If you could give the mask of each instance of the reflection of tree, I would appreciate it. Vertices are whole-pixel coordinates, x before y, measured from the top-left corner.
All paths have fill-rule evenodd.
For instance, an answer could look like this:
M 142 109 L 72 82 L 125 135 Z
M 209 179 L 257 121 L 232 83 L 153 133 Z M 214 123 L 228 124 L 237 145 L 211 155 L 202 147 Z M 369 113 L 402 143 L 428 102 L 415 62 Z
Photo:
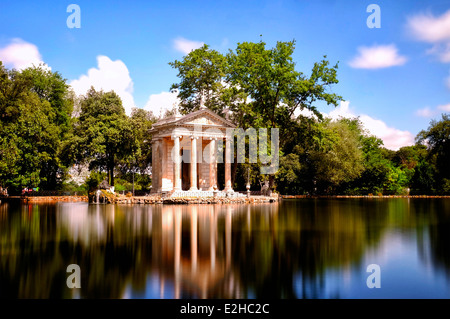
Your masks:
M 234 235 L 234 245 L 235 259 L 240 261 L 239 268 L 244 286 L 251 286 L 257 297 L 282 298 L 314 298 L 323 297 L 324 272 L 332 268 L 347 267 L 358 262 L 368 246 L 376 244 L 379 240 L 383 230 L 386 226 L 387 210 L 383 207 L 379 207 L 370 203 L 346 201 L 303 200 L 301 201 L 285 201 L 280 207 L 276 216 L 272 215 L 266 216 L 258 208 L 258 213 L 252 213 L 252 236 L 246 236 L 243 232 Z M 295 278 L 298 274 L 301 279 L 301 295 L 297 296 L 294 288 Z M 236 221 L 237 224 L 244 224 L 244 221 Z
M 0 269 L 0 297 L 39 298 L 59 297 L 64 295 L 64 288 L 58 285 L 58 281 L 65 280 L 65 274 L 57 271 L 62 265 L 62 257 L 59 253 L 54 238 L 56 229 L 54 219 L 55 206 L 22 205 L 11 202 L 7 219 L 1 218 L 0 223 L 1 260 Z
M 115 236 L 115 234 L 133 234 L 122 228 L 127 228 L 127 224 L 120 224 L 120 210 L 118 214 L 117 224 L 109 224 L 106 234 L 108 241 L 103 242 L 99 234 L 94 233 L 94 229 L 101 229 L 101 222 L 105 223 L 108 213 L 104 212 L 99 214 L 96 226 L 91 228 L 86 223 L 76 224 L 73 219 L 75 229 L 71 229 L 69 224 L 63 225 L 61 221 L 71 221 L 65 215 L 71 211 L 57 211 L 59 206 L 40 204 L 10 207 L 9 218 L 0 220 L 0 237 L 2 257 L 0 267 L 0 297 L 33 298 L 71 298 L 74 291 L 67 288 L 66 283 L 67 276 L 66 269 L 67 265 L 75 263 L 80 265 L 82 282 L 81 297 L 99 298 L 117 298 L 122 296 L 125 285 L 133 270 L 136 282 L 146 282 L 139 276 L 145 277 L 145 270 L 152 256 L 146 256 L 145 252 L 151 253 L 150 241 L 136 236 Z M 85 234 L 78 234 L 77 240 L 73 240 L 73 231 L 80 230 L 79 225 L 84 225 L 91 233 L 89 244 L 83 240 Z M 97 215 L 96 211 L 89 211 L 96 206 L 90 206 L 87 213 L 81 209 L 78 213 L 88 221 L 93 222 L 92 215 Z M 103 209 L 110 209 L 114 207 L 104 205 Z
M 431 222 L 425 230 L 428 230 L 429 234 L 429 245 L 419 243 L 420 254 L 422 261 L 427 262 L 430 258 L 431 265 L 440 271 L 444 272 L 448 280 L 450 280 L 450 201 L 443 199 L 431 199 L 418 202 L 417 201 L 414 207 L 414 215 L 417 219 L 427 217 Z
M 242 205 L 104 205 L 70 204 L 9 205 L 7 213 L 0 205 L 0 297 L 39 298 L 72 298 L 75 291 L 66 288 L 66 266 L 74 262 L 81 267 L 82 287 L 79 293 L 81 298 L 120 298 L 124 296 L 148 296 L 149 277 L 153 285 L 161 291 L 150 296 L 176 298 L 229 298 L 252 297 L 285 298 L 327 298 L 324 288 L 329 270 L 338 271 L 358 265 L 367 248 L 377 245 L 387 225 L 423 228 L 433 218 L 447 218 L 427 215 L 404 200 L 318 200 L 306 199 L 297 201 L 285 201 L 280 204 Z M 431 231 L 434 255 L 448 270 L 449 260 L 445 246 L 448 241 L 448 223 Z M 437 211 L 448 212 L 448 207 L 437 207 Z

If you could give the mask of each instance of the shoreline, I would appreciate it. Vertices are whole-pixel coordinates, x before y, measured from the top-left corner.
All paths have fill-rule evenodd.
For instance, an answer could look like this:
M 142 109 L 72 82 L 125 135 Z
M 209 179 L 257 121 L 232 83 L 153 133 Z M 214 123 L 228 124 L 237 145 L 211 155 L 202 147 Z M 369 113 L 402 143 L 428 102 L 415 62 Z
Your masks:
M 120 204 L 224 204 L 231 203 L 229 204 L 270 203 L 279 202 L 285 199 L 382 199 L 405 198 L 440 199 L 450 199 L 450 195 L 384 195 L 380 196 L 376 195 L 371 196 L 367 195 L 295 195 L 265 196 L 257 196 L 234 198 L 209 198 L 211 197 L 201 198 L 190 197 L 182 198 L 165 198 L 150 196 L 142 196 L 128 197 L 120 195 L 107 203 Z M 69 196 L 22 196 L 0 197 L 0 203 L 14 200 L 18 200 L 29 203 L 56 202 L 90 202 L 87 195 L 78 196 L 71 195 Z
M 222 198 L 213 198 L 209 197 L 201 198 L 192 197 L 178 198 L 165 198 L 157 196 L 141 196 L 129 197 L 120 195 L 116 197 L 108 197 L 106 203 L 98 203 L 101 204 L 238 204 L 267 203 L 272 203 L 280 201 L 282 197 L 276 196 L 269 197 L 267 196 L 252 196 L 249 198 L 245 197 L 229 198 L 226 197 Z M 0 198 L 0 203 L 4 198 L 5 201 L 18 200 L 28 203 L 62 202 L 89 202 L 88 195 L 82 196 L 18 196 L 4 197 Z
M 450 198 L 450 195 L 380 195 L 325 195 L 282 195 L 280 196 L 284 199 L 294 199 L 317 198 L 324 198 L 322 199 L 329 198 L 387 198 L 385 199 L 394 198 Z

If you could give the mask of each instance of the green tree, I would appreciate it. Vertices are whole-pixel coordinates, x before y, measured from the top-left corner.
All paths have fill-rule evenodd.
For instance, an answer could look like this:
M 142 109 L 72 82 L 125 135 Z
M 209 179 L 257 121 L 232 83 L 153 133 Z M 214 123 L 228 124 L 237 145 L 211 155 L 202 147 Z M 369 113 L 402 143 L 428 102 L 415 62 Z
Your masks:
M 113 91 L 110 92 L 96 91 L 92 86 L 85 96 L 81 98 L 81 109 L 80 114 L 75 123 L 74 133 L 68 141 L 65 149 L 69 156 L 78 164 L 89 163 L 89 169 L 96 169 L 107 172 L 109 184 L 114 186 L 114 170 L 117 164 L 121 161 L 132 155 L 137 148 L 137 138 L 133 133 L 131 123 L 125 113 L 120 97 Z
M 330 87 L 338 82 L 337 77 L 337 65 L 330 67 L 328 61 L 324 59 L 314 65 L 309 77 L 296 70 L 292 55 L 295 48 L 295 41 L 285 42 L 278 42 L 274 48 L 266 48 L 266 44 L 261 41 L 257 43 L 248 42 L 238 43 L 235 51 L 230 50 L 226 57 L 211 49 L 206 45 L 199 49 L 192 51 L 180 61 L 169 63 L 179 71 L 180 83 L 171 86 L 180 90 L 182 112 L 187 112 L 197 109 L 200 103 L 200 95 L 205 96 L 205 106 L 219 113 L 226 107 L 232 111 L 231 119 L 239 127 L 246 129 L 250 127 L 259 128 L 278 128 L 280 133 L 281 148 L 289 138 L 297 124 L 294 114 L 298 110 L 307 109 L 313 112 L 321 119 L 321 114 L 317 110 L 316 101 L 322 101 L 336 106 L 341 97 L 329 91 Z M 269 179 L 272 186 L 274 177 L 272 174 Z M 236 172 L 235 164 L 232 172 Z
M 351 123 L 344 118 L 339 121 L 332 122 L 328 120 L 323 123 L 324 129 L 324 135 L 320 142 L 320 146 L 311 152 L 311 160 L 313 161 L 315 169 L 315 177 L 318 186 L 318 190 L 327 193 L 332 193 L 343 183 L 347 183 L 360 176 L 364 169 L 363 162 L 363 153 L 360 146 L 360 141 L 358 131 L 350 126 Z
M 131 152 L 121 160 L 118 166 L 122 185 L 115 189 L 120 190 L 121 186 L 123 190 L 137 190 L 148 189 L 150 182 L 148 168 L 152 163 L 152 145 L 151 143 L 152 137 L 149 131 L 151 128 L 153 123 L 157 120 L 153 113 L 140 108 L 133 108 L 129 120 L 132 131 L 132 138 L 135 142 L 133 146 L 130 150 Z M 128 183 L 132 187 L 127 187 Z
M 435 177 L 436 183 L 438 184 L 439 192 L 450 193 L 450 171 L 450 114 L 442 114 L 442 117 L 440 121 L 432 120 L 427 130 L 423 130 L 417 135 L 416 140 L 418 144 L 427 144 L 429 152 L 428 160 L 435 163 L 437 173 Z
M 48 160 L 44 162 L 40 171 L 41 187 L 48 189 L 56 189 L 62 182 L 65 175 L 67 163 L 62 162 L 61 157 L 61 153 L 63 142 L 72 128 L 71 123 L 71 114 L 73 110 L 73 94 L 65 80 L 58 72 L 53 72 L 49 70 L 42 65 L 28 68 L 22 71 L 22 76 L 29 80 L 31 84 L 30 90 L 38 95 L 41 101 L 47 101 L 51 107 L 51 111 L 46 114 L 50 125 L 48 130 L 53 129 L 51 138 L 47 139 L 49 151 L 48 152 Z
M 232 86 L 238 88 L 247 96 L 235 108 L 243 108 L 253 127 L 279 128 L 282 142 L 290 133 L 295 111 L 306 109 L 311 111 L 321 120 L 321 113 L 317 111 L 316 102 L 321 101 L 336 106 L 342 98 L 338 95 L 327 91 L 332 85 L 338 83 L 337 74 L 338 65 L 329 68 L 329 63 L 326 59 L 315 63 L 309 77 L 296 70 L 292 55 L 295 49 L 295 41 L 285 42 L 278 42 L 274 48 L 266 49 L 266 43 L 261 41 L 257 43 L 248 42 L 238 43 L 235 53 L 231 49 L 227 56 L 228 63 L 227 82 Z
M 168 64 L 179 71 L 177 76 L 181 79 L 179 83 L 172 84 L 171 90 L 178 89 L 178 96 L 181 100 L 180 106 L 183 113 L 187 113 L 199 108 L 201 103 L 202 97 L 204 105 L 214 111 L 219 113 L 223 110 L 224 106 L 222 95 L 225 88 L 223 82 L 226 70 L 226 60 L 224 56 L 218 52 L 209 48 L 206 44 L 201 47 L 192 51 L 184 57 L 182 61 L 174 60 Z
M 302 172 L 302 166 L 300 160 L 300 156 L 295 153 L 290 153 L 280 158 L 280 167 L 276 174 L 276 190 L 282 194 L 298 194 L 302 192 L 301 176 Z
M 152 127 L 152 124 L 156 122 L 156 118 L 151 111 L 147 111 L 143 109 L 137 108 L 133 108 L 131 113 L 130 122 L 132 127 L 133 135 L 136 140 L 136 145 L 134 159 L 135 164 L 136 168 L 142 173 L 148 168 L 152 161 L 152 154 L 151 143 L 152 137 L 149 132 Z
M 28 68 L 22 71 L 13 70 L 7 71 L 0 62 L 0 111 L 1 115 L 0 122 L 0 183 L 4 186 L 9 186 L 16 189 L 26 186 L 50 188 L 54 189 L 57 185 L 61 183 L 65 172 L 65 167 L 61 161 L 60 154 L 62 142 L 70 128 L 70 116 L 72 104 L 69 88 L 59 73 L 47 70 L 42 66 Z

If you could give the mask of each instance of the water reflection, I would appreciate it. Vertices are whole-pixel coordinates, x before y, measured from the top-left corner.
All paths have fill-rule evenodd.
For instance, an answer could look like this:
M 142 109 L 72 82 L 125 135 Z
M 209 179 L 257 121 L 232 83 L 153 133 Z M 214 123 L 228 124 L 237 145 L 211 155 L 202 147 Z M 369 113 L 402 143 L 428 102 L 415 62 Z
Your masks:
M 418 294 L 427 293 L 423 297 L 450 297 L 448 282 L 450 275 L 450 202 L 445 200 L 405 199 L 379 200 L 301 200 L 285 201 L 280 204 L 234 205 L 90 205 L 83 203 L 33 204 L 3 203 L 0 207 L 0 297 L 19 298 L 307 298 L 409 297 L 404 291 L 407 285 L 421 284 Z M 379 291 L 367 290 L 365 267 L 372 262 L 380 264 L 387 280 Z M 81 266 L 81 289 L 68 289 L 66 285 L 66 266 L 73 263 Z M 413 283 L 406 282 L 396 274 L 411 273 Z

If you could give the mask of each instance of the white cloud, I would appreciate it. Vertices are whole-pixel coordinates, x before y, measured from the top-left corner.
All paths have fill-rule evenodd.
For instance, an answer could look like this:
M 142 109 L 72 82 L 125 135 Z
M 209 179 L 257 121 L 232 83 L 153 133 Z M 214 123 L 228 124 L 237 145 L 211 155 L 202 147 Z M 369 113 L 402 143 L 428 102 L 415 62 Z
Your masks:
M 364 114 L 357 115 L 349 109 L 349 101 L 342 101 L 339 107 L 327 114 L 323 114 L 335 120 L 340 118 L 340 116 L 344 117 L 351 118 L 359 116 L 360 119 L 365 129 L 366 129 L 373 135 L 383 140 L 385 147 L 392 150 L 397 150 L 402 147 L 412 145 L 414 144 L 414 138 L 413 134 L 408 131 L 403 131 L 389 126 L 381 120 L 376 119 Z
M 449 10 L 442 15 L 437 17 L 429 13 L 422 13 L 409 17 L 407 21 L 407 28 L 414 38 L 417 40 L 430 43 L 434 45 L 427 52 L 428 54 L 432 54 L 437 56 L 442 63 L 450 63 L 450 10 Z
M 92 85 L 97 90 L 103 89 L 105 92 L 113 90 L 119 95 L 122 100 L 123 105 L 127 114 L 131 114 L 131 110 L 135 105 L 133 95 L 133 82 L 130 76 L 127 66 L 120 60 L 112 61 L 108 56 L 97 56 L 97 68 L 92 68 L 88 70 L 87 75 L 80 76 L 77 80 L 73 80 L 69 83 L 73 88 L 76 94 L 81 95 L 85 95 Z
M 41 54 L 40 54 L 37 46 L 31 43 L 29 43 L 18 38 L 14 38 L 16 39 L 12 39 L 11 43 L 4 47 L 0 49 L 0 59 L 4 65 L 17 69 L 24 69 L 33 65 L 33 64 L 37 66 L 41 63 L 43 63 Z M 48 70 L 50 68 L 47 66 Z
M 417 110 L 415 113 L 417 116 L 421 117 L 430 118 L 435 116 L 443 112 L 450 112 L 450 104 L 446 104 L 444 105 L 440 105 L 433 109 L 429 107 L 426 107 L 422 109 Z
M 436 113 L 436 111 L 431 109 L 430 107 L 425 107 L 425 108 L 417 110 L 415 113 L 417 116 L 422 117 L 429 118 L 435 115 Z
M 450 102 L 449 104 L 443 105 L 439 105 L 437 108 L 438 110 L 446 112 L 450 112 Z
M 173 44 L 175 49 L 178 51 L 182 52 L 183 54 L 187 54 L 193 50 L 199 48 L 204 45 L 204 42 L 196 41 L 189 40 L 181 37 L 177 37 L 179 38 L 174 39 Z
M 150 111 L 152 111 L 155 116 L 159 116 L 164 115 L 165 110 L 170 110 L 175 106 L 173 105 L 178 105 L 180 101 L 177 96 L 177 93 L 166 92 L 162 92 L 158 94 L 151 94 L 143 109 Z
M 438 17 L 436 17 L 429 13 L 426 14 L 422 13 L 408 18 L 407 26 L 414 36 L 419 40 L 432 43 L 450 40 L 450 10 Z
M 437 56 L 441 63 L 449 63 L 450 61 L 450 42 L 448 43 L 437 43 L 433 45 L 430 49 L 426 50 L 427 55 L 428 54 Z
M 403 65 L 407 61 L 406 57 L 399 55 L 397 51 L 398 51 L 394 44 L 389 45 L 383 45 L 368 47 L 358 47 L 359 55 L 349 62 L 349 65 L 354 68 L 372 69 L 385 68 L 395 66 Z

